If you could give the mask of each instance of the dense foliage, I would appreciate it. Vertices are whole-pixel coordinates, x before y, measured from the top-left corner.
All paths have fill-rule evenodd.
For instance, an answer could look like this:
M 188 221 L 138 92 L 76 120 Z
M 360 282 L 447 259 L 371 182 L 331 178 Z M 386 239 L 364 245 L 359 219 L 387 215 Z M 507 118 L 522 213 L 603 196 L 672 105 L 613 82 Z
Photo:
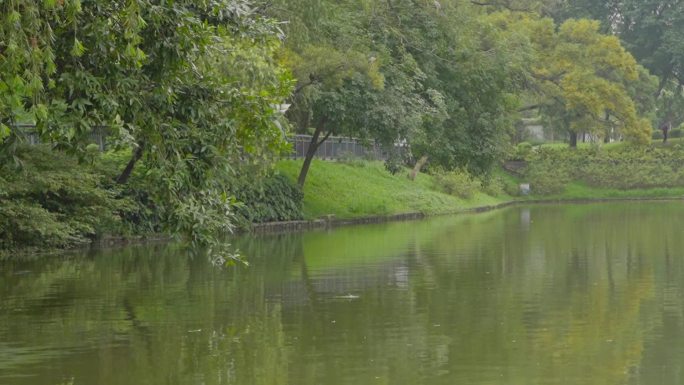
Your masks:
M 542 194 L 553 194 L 562 192 L 570 181 L 581 181 L 592 187 L 604 187 L 624 190 L 638 188 L 672 187 L 684 185 L 684 150 L 678 144 L 670 148 L 641 148 L 628 146 L 607 150 L 596 148 L 584 148 L 575 150 L 555 148 L 541 148 L 533 152 L 529 158 L 529 164 L 526 175 L 530 182 L 533 193 Z
M 303 219 L 302 205 L 303 195 L 300 188 L 286 177 L 280 174 L 275 174 L 255 182 L 244 178 L 236 180 L 231 187 L 238 202 L 236 209 L 237 222 L 242 226 L 248 226 L 253 223 L 298 220 Z
M 455 0 L 432 2 L 409 0 L 377 1 L 357 1 L 300 0 L 292 1 L 274 0 L 267 10 L 271 16 L 288 20 L 285 30 L 287 37 L 283 59 L 296 76 L 297 84 L 288 116 L 298 132 L 312 134 L 309 153 L 300 172 L 299 183 L 303 187 L 314 151 L 330 135 L 348 135 L 377 140 L 391 149 L 396 142 L 408 144 L 412 161 L 424 158 L 419 167 L 427 160 L 446 169 L 466 168 L 471 173 L 486 174 L 509 150 L 515 121 L 519 118 L 519 112 L 535 110 L 563 137 L 569 137 L 574 146 L 578 134 L 589 134 L 608 139 L 623 139 L 642 144 L 650 141 L 651 123 L 645 117 L 653 111 L 653 95 L 658 83 L 622 46 L 617 37 L 602 33 L 599 22 L 584 19 L 556 22 L 550 17 L 569 12 L 563 5 L 542 1 L 495 1 L 484 3 Z
M 557 20 L 572 18 L 591 18 L 601 22 L 603 31 L 617 36 L 637 61 L 658 78 L 658 85 L 652 90 L 653 96 L 658 97 L 658 110 L 653 118 L 658 127 L 676 127 L 684 121 L 684 94 L 682 90 L 684 83 L 684 43 L 682 36 L 684 29 L 684 4 L 676 0 L 645 1 L 641 0 L 628 0 L 601 2 L 590 0 L 559 1 L 551 12 Z
M 331 136 L 352 136 L 383 145 L 388 156 L 386 171 L 402 176 L 405 165 L 413 167 L 412 177 L 424 166 L 435 172 L 436 188 L 465 198 L 484 188 L 494 195 L 511 188 L 491 177 L 493 168 L 512 153 L 521 159 L 531 155 L 530 146 L 513 147 L 521 116 L 532 116 L 574 146 L 580 134 L 596 140 L 623 140 L 635 145 L 620 156 L 642 158 L 655 126 L 674 137 L 683 108 L 681 43 L 677 33 L 684 12 L 679 2 L 620 1 L 607 8 L 588 1 L 522 0 L 469 1 L 465 0 L 289 0 L 133 1 L 19 0 L 0 3 L 0 165 L 5 172 L 2 177 L 3 248 L 21 245 L 70 246 L 105 232 L 161 232 L 177 234 L 193 244 L 216 246 L 221 234 L 231 231 L 236 223 L 301 218 L 301 196 L 316 149 Z M 285 137 L 292 131 L 312 136 L 297 179 L 300 188 L 272 173 L 273 163 L 288 147 Z M 542 192 L 560 191 L 566 179 L 578 177 L 595 184 L 607 171 L 590 170 L 586 177 L 571 171 L 558 173 L 539 161 L 528 170 L 533 180 L 548 180 Z M 106 133 L 109 151 L 94 163 L 92 132 Z M 39 198 L 31 188 L 45 183 L 75 187 L 67 194 L 53 193 Z M 650 175 L 640 183 L 632 174 L 619 187 L 670 185 Z M 32 154 L 22 144 L 36 138 L 51 146 L 55 153 L 43 148 Z M 65 162 L 85 171 L 70 176 Z M 59 159 L 39 168 L 41 157 Z M 28 229 L 22 236 L 7 229 Z M 36 126 L 31 134 L 25 124 Z
M 291 90 L 290 72 L 275 62 L 274 55 L 280 45 L 279 30 L 273 21 L 262 16 L 247 1 L 237 0 L 160 2 L 149 0 L 123 2 L 66 0 L 58 1 L 19 0 L 1 3 L 0 42 L 0 149 L 4 164 L 16 163 L 17 145 L 26 138 L 16 123 L 35 123 L 39 138 L 84 160 L 89 137 L 93 129 L 105 127 L 115 147 L 131 149 L 131 157 L 116 179 L 125 189 L 135 168 L 142 167 L 145 193 L 152 200 L 161 230 L 181 235 L 194 244 L 215 243 L 216 235 L 231 230 L 231 204 L 228 185 L 240 164 L 260 162 L 276 155 L 285 147 L 280 105 Z
M 460 198 L 467 199 L 471 198 L 482 188 L 482 182 L 477 179 L 464 170 L 455 170 L 451 171 L 437 170 L 433 172 L 433 178 L 436 189 L 445 193 L 456 196 Z
M 20 146 L 14 154 L 21 163 L 19 168 L 0 164 L 0 249 L 10 249 L 18 246 L 47 248 L 68 247 L 86 243 L 104 233 L 121 233 L 126 231 L 122 218 L 128 212 L 134 210 L 134 206 L 130 200 L 116 198 L 115 189 L 111 188 L 112 181 L 107 179 L 94 167 L 88 164 L 79 164 L 72 158 L 44 147 L 25 148 Z

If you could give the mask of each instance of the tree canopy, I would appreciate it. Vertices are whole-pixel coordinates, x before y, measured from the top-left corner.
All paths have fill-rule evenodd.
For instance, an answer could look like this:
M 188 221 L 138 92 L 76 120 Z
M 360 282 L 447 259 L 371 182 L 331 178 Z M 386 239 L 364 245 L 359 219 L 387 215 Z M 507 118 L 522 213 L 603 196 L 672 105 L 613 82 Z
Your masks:
M 289 116 L 297 132 L 313 134 L 299 182 L 303 186 L 311 158 L 322 141 L 332 134 L 374 139 L 386 144 L 390 150 L 397 141 L 408 143 L 413 159 L 424 157 L 432 163 L 449 169 L 463 167 L 477 173 L 486 173 L 508 150 L 518 112 L 529 109 L 531 100 L 551 125 L 574 141 L 578 133 L 625 139 L 637 143 L 649 142 L 651 126 L 643 117 L 651 112 L 653 104 L 642 89 L 652 89 L 653 80 L 615 36 L 604 34 L 599 22 L 582 19 L 569 20 L 559 25 L 547 16 L 569 11 L 564 4 L 530 0 L 479 2 L 456 0 L 429 2 L 406 0 L 356 2 L 352 1 L 300 0 L 296 1 L 277 1 L 268 9 L 273 17 L 287 18 L 285 60 L 298 81 Z
M 684 115 L 677 106 L 682 105 L 684 81 L 684 41 L 681 37 L 684 32 L 684 5 L 679 1 L 652 1 L 630 0 L 599 2 L 584 0 L 558 2 L 554 11 L 555 17 L 560 20 L 583 17 L 594 19 L 601 22 L 603 32 L 612 34 L 618 37 L 625 47 L 635 58 L 638 62 L 659 79 L 659 85 L 653 93 L 658 97 L 658 110 L 657 123 L 679 124 L 684 121 Z
M 649 142 L 652 128 L 647 120 L 640 116 L 634 97 L 630 91 L 629 85 L 640 81 L 642 85 L 650 80 L 634 59 L 621 45 L 616 37 L 599 33 L 599 22 L 585 19 L 566 21 L 556 30 L 550 19 L 531 20 L 523 17 L 521 23 L 528 24 L 529 31 L 537 56 L 531 67 L 531 89 L 540 99 L 540 110 L 552 124 L 570 133 L 571 143 L 575 145 L 577 134 L 588 133 L 603 137 L 618 134 L 631 142 L 643 144 Z
M 217 231 L 229 229 L 230 200 L 227 194 L 226 179 L 239 164 L 277 154 L 285 146 L 279 107 L 290 92 L 292 83 L 289 71 L 276 62 L 275 53 L 280 47 L 280 32 L 275 22 L 262 16 L 249 2 L 235 0 L 158 2 L 150 0 L 124 2 L 63 0 L 57 1 L 18 0 L 1 4 L 3 18 L 0 24 L 0 81 L 2 153 L 9 156 L 23 137 L 16 123 L 35 123 L 41 138 L 70 153 L 83 154 L 93 127 L 104 127 L 114 139 L 117 146 L 132 149 L 132 158 L 117 180 L 126 184 L 138 160 L 144 159 L 145 175 L 155 207 L 164 225 L 172 231 L 187 234 L 192 241 L 211 240 Z

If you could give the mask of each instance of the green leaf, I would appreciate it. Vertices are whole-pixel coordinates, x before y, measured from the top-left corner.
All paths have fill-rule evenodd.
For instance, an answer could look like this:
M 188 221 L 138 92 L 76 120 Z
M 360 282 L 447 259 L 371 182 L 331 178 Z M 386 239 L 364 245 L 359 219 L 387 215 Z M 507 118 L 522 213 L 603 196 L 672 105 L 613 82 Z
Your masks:
M 85 48 L 78 38 L 74 38 L 73 46 L 72 47 L 71 51 L 71 55 L 76 57 L 80 57 L 84 54 L 85 50 Z
M 0 140 L 3 140 L 8 137 L 11 133 L 11 132 L 10 128 L 6 125 L 2 123 L 0 123 Z

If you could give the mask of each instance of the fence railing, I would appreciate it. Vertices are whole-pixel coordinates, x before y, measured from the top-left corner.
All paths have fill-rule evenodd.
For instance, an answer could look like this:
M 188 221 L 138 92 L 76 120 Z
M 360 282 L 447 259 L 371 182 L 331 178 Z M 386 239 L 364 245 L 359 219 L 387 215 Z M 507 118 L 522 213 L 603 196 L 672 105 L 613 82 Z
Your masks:
M 314 157 L 325 160 L 337 160 L 348 157 L 364 158 L 374 160 L 383 160 L 387 158 L 386 154 L 379 145 L 372 141 L 365 141 L 355 138 L 331 136 L 319 146 Z M 300 159 L 305 157 L 309 149 L 312 136 L 308 135 L 295 135 L 288 138 L 288 142 L 292 143 L 292 152 L 285 157 L 292 159 Z M 18 124 L 13 127 L 18 129 L 26 142 L 33 145 L 41 143 L 41 139 L 34 124 Z M 107 139 L 109 135 L 107 131 L 106 127 L 97 127 L 92 130 L 89 136 L 90 141 L 98 146 L 101 151 L 107 150 Z
M 34 145 L 42 143 L 40 136 L 36 130 L 36 126 L 31 124 L 17 124 L 12 127 L 14 127 L 21 132 L 21 134 L 28 144 Z M 89 135 L 89 141 L 94 144 L 98 145 L 100 151 L 105 151 L 107 148 L 107 138 L 109 135 L 105 126 L 99 126 L 93 128 Z
M 314 157 L 326 160 L 336 160 L 348 157 L 353 157 L 377 160 L 384 160 L 386 155 L 379 145 L 372 141 L 365 142 L 355 138 L 343 137 L 335 137 L 331 136 L 319 146 Z M 290 156 L 291 159 L 299 159 L 305 157 L 311 144 L 312 135 L 295 135 L 287 140 L 293 145 L 293 150 Z

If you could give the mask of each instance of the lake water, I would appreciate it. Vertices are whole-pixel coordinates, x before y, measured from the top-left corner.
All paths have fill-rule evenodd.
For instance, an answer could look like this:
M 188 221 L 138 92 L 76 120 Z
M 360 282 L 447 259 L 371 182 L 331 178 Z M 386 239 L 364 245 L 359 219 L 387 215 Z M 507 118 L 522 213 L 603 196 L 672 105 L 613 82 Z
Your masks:
M 0 262 L 0 385 L 94 385 L 184 384 L 295 385 L 584 384 L 684 384 L 684 202 L 519 206 L 486 213 L 295 234 L 240 238 L 232 242 L 250 260 L 250 267 L 220 269 L 169 244 L 70 254 L 65 256 Z

